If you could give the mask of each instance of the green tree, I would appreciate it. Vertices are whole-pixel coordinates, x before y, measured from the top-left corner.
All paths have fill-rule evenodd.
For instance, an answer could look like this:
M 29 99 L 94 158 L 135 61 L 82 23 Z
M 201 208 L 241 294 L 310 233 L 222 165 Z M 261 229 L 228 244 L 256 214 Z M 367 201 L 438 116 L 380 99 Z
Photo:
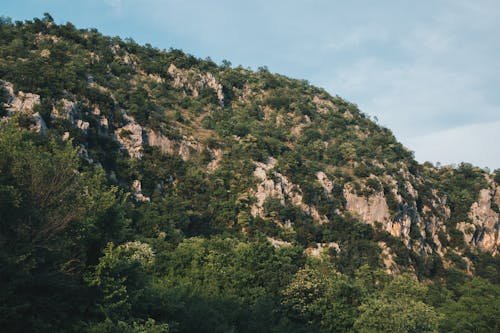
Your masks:
M 438 325 L 441 317 L 433 308 L 422 301 L 425 296 L 426 288 L 415 281 L 408 275 L 402 275 L 394 278 L 383 290 L 380 294 L 374 296 L 360 306 L 361 315 L 356 320 L 354 326 L 360 333 L 381 332 L 409 333 L 426 332 L 437 332 Z
M 461 296 L 457 301 L 449 300 L 441 309 L 446 316 L 441 325 L 441 330 L 447 332 L 475 332 L 477 333 L 496 332 L 500 331 L 500 287 L 480 278 L 475 278 L 460 287 Z
M 357 315 L 356 308 L 361 297 L 360 290 L 348 282 L 345 278 L 341 276 L 330 267 L 323 267 L 322 269 L 307 267 L 297 272 L 294 278 L 287 287 L 283 291 L 282 307 L 286 315 L 294 322 L 307 324 L 310 327 L 317 327 L 323 332 L 343 332 L 351 330 Z
M 77 307 L 89 301 L 84 287 L 79 282 L 80 275 L 86 264 L 90 234 L 97 220 L 102 219 L 115 202 L 115 190 L 104 185 L 103 172 L 91 169 L 87 173 L 80 169 L 79 157 L 70 143 L 66 143 L 18 128 L 15 120 L 3 125 L 0 131 L 0 282 L 2 286 L 0 293 L 0 322 L 7 331 L 57 331 L 72 324 L 78 318 L 72 315 L 70 320 L 65 320 L 69 313 L 78 313 Z

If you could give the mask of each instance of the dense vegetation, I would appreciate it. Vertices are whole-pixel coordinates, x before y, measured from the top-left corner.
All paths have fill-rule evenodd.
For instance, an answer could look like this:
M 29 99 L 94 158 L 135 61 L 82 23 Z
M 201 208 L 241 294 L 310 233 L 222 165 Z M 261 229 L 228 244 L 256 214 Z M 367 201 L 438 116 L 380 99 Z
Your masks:
M 270 73 L 265 67 L 256 71 L 196 58 L 174 49 L 166 51 L 102 35 L 94 29 L 78 30 L 70 23 L 58 26 L 47 13 L 43 18 L 19 23 L 3 17 L 0 23 L 0 81 L 12 83 L 15 90 L 41 95 L 34 109 L 45 121 L 47 128 L 42 134 L 33 130 L 33 118 L 24 112 L 8 112 L 9 94 L 4 85 L 0 85 L 0 197 L 0 326 L 7 332 L 490 332 L 500 331 L 500 257 L 468 247 L 456 225 L 470 219 L 467 213 L 479 190 L 487 186 L 487 172 L 464 163 L 456 168 L 436 168 L 429 164 L 419 165 L 388 129 L 379 127 L 353 105 L 305 82 Z M 452 212 L 445 222 L 449 234 L 442 237 L 443 246 L 450 246 L 445 263 L 437 254 L 420 253 L 376 225 L 366 224 L 345 210 L 344 185 L 351 184 L 360 196 L 383 192 L 394 216 L 411 208 L 424 216 L 424 205 L 432 207 L 431 188 L 446 196 Z M 159 147 L 144 146 L 141 158 L 132 158 L 112 134 L 124 127 L 130 115 L 141 126 L 178 141 L 193 135 L 203 148 L 190 153 L 190 158 L 162 153 Z M 268 163 L 272 157 L 277 162 L 269 178 L 286 177 L 300 188 L 304 203 L 315 207 L 329 222 L 321 224 L 290 200 L 266 199 L 261 216 L 251 214 L 256 184 L 255 163 Z M 211 86 L 175 85 L 175 75 L 167 69 L 172 65 L 196 78 L 209 71 L 222 86 L 222 95 Z M 388 274 L 383 264 L 380 241 L 392 248 L 400 274 Z M 390 177 L 394 178 L 404 203 L 414 201 L 404 184 L 411 181 L 421 194 L 412 208 L 394 198 Z M 331 195 L 327 195 L 314 175 L 323 169 L 333 181 Z M 304 251 L 332 241 L 342 249 L 328 248 L 318 258 Z M 62 112 L 64 100 L 75 101 L 71 117 L 56 117 L 54 110 Z M 142 191 L 150 200 L 137 200 L 130 185 L 136 179 L 142 182 Z M 218 148 L 224 153 L 216 168 L 207 170 Z M 274 246 L 268 239 L 281 239 L 287 246 Z M 414 225 L 409 234 L 416 240 L 421 235 Z M 106 130 L 97 122 L 102 116 L 109 121 Z M 327 111 L 319 112 L 316 98 L 329 101 L 319 106 Z M 88 128 L 76 127 L 77 121 L 89 123 Z M 125 137 L 131 134 L 123 130 L 117 135 Z M 498 172 L 490 177 L 498 183 Z

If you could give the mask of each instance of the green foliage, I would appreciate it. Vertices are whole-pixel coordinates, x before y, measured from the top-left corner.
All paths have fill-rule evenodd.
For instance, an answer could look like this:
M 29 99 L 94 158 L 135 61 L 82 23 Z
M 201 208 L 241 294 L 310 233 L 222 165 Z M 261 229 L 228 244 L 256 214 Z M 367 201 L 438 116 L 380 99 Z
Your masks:
M 351 284 L 344 278 L 336 274 L 332 267 L 325 267 L 327 271 L 323 271 L 314 268 L 306 267 L 296 273 L 295 277 L 287 287 L 283 291 L 283 299 L 282 304 L 283 310 L 292 321 L 306 323 L 312 327 L 319 327 L 321 332 L 330 332 L 335 331 L 345 332 L 351 330 L 355 319 L 358 314 L 356 309 L 359 304 L 361 295 L 360 290 Z
M 449 197 L 450 205 L 453 212 L 449 222 L 456 223 L 462 221 L 469 221 L 467 214 L 473 202 L 477 200 L 477 196 L 480 190 L 486 188 L 488 186 L 482 170 L 467 163 L 462 163 L 455 169 L 442 168 L 440 174 L 442 181 L 442 189 Z
M 442 331 L 451 332 L 495 332 L 500 330 L 500 289 L 497 285 L 493 285 L 479 278 L 475 278 L 460 287 L 461 297 L 456 301 L 450 300 L 442 306 L 442 310 L 445 315 L 440 327 Z
M 114 320 L 122 320 L 130 317 L 132 305 L 138 301 L 142 295 L 148 283 L 147 269 L 153 264 L 154 258 L 154 254 L 151 248 L 148 244 L 139 242 L 129 242 L 116 247 L 111 243 L 103 250 L 103 256 L 99 260 L 99 264 L 95 267 L 95 271 L 86 279 L 90 286 L 95 286 L 100 292 L 98 304 L 104 313 L 105 317 Z
M 419 284 L 407 275 L 402 275 L 397 277 L 383 289 L 381 293 L 375 297 L 371 298 L 360 306 L 361 315 L 356 319 L 355 326 L 356 330 L 361 332 L 437 332 L 438 326 L 442 316 L 436 312 L 433 308 L 422 301 L 426 292 L 426 288 Z
M 388 129 L 375 125 L 357 106 L 301 81 L 270 73 L 265 66 L 256 71 L 231 66 L 229 61 L 218 67 L 211 59 L 198 59 L 177 49 L 162 50 L 127 39 L 105 37 L 94 29 L 78 29 L 71 24 L 57 25 L 48 13 L 40 19 L 14 23 L 8 18 L 0 18 L 0 78 L 14 85 L 14 93 L 39 93 L 41 102 L 33 108 L 48 124 L 44 136 L 33 132 L 34 119 L 27 109 L 14 117 L 7 112 L 8 93 L 0 84 L 0 117 L 9 116 L 0 126 L 0 326 L 10 332 L 433 332 L 437 330 L 458 332 L 477 331 L 498 332 L 498 257 L 469 248 L 455 224 L 469 221 L 468 213 L 480 190 L 488 187 L 485 171 L 464 163 L 455 168 L 435 168 L 430 164 L 419 165 Z M 348 212 L 343 189 L 351 183 L 358 194 L 367 197 L 382 192 L 393 216 L 421 217 L 426 229 L 411 223 L 409 244 L 383 230 L 382 224 L 369 225 Z M 124 126 L 134 121 L 143 127 L 142 158 L 130 158 L 115 139 L 132 139 Z M 447 228 L 438 230 L 438 237 L 453 265 L 445 269 L 440 255 L 414 252 L 421 240 L 427 249 L 437 250 L 431 238 L 436 221 L 445 221 Z M 427 280 L 420 284 L 407 275 L 389 276 L 382 269 L 380 241 L 387 245 L 398 268 Z M 262 187 L 272 194 L 265 197 L 262 216 L 255 214 L 256 194 Z M 304 255 L 307 249 L 333 244 L 319 259 Z M 266 182 L 255 176 L 256 162 L 267 164 Z M 140 201 L 131 184 L 140 179 L 142 194 L 151 200 Z M 464 257 L 470 258 L 475 275 L 484 278 L 470 280 Z M 146 145 L 153 130 L 161 142 L 161 148 Z M 314 210 L 297 203 L 298 198 L 330 221 L 320 224 Z M 329 184 L 317 180 L 320 171 L 327 175 Z M 76 126 L 78 121 L 89 122 L 89 127 Z M 173 65 L 180 71 L 178 75 L 168 69 Z M 419 194 L 410 194 L 408 182 Z M 491 176 L 499 183 L 499 170 Z M 448 221 L 446 202 L 452 212 Z M 225 100 L 219 102 L 219 87 Z M 399 203 L 394 190 L 403 198 Z M 456 255 L 449 247 L 460 249 Z
M 30 331 L 55 331 L 67 329 L 77 318 L 65 321 L 68 314 L 74 312 L 78 302 L 87 303 L 88 299 L 82 299 L 79 293 L 84 294 L 86 288 L 78 283 L 78 277 L 86 265 L 86 256 L 93 238 L 91 234 L 96 223 L 103 218 L 115 203 L 115 189 L 106 187 L 103 183 L 103 174 L 97 170 L 81 171 L 76 150 L 67 143 L 62 143 L 53 138 L 40 137 L 17 128 L 15 122 L 4 125 L 0 131 L 0 216 L 0 264 L 2 268 L 1 280 L 3 286 L 1 294 L 0 321 L 5 329 L 13 332 Z

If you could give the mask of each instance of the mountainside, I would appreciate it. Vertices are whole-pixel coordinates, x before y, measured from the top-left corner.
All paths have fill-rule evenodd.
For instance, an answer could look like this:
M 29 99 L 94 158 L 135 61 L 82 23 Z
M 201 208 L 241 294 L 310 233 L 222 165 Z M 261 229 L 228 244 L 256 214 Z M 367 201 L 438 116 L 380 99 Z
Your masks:
M 0 242 L 6 290 L 1 295 L 0 321 L 15 331 L 36 327 L 40 331 L 180 331 L 391 331 L 393 327 L 371 322 L 376 318 L 384 318 L 380 301 L 398 299 L 391 311 L 418 309 L 419 316 L 405 322 L 401 332 L 472 331 L 469 322 L 457 325 L 463 293 L 461 285 L 468 282 L 491 312 L 470 319 L 482 333 L 498 329 L 499 256 L 500 170 L 490 172 L 465 163 L 455 167 L 436 167 L 429 163 L 419 164 L 386 128 L 380 126 L 352 104 L 306 82 L 271 73 L 265 68 L 252 70 L 195 58 L 175 49 L 166 51 L 102 35 L 95 30 L 77 30 L 72 24 L 56 25 L 48 14 L 42 19 L 14 23 L 3 17 L 0 27 L 0 137 L 0 198 Z M 62 311 L 57 306 L 65 306 L 80 322 L 65 322 L 63 313 L 51 318 L 49 313 Z M 38 311 L 41 318 L 15 324 L 21 317 Z M 55 305 L 43 310 L 46 297 Z M 411 288 L 411 300 L 406 299 L 405 288 Z M 85 290 L 92 290 L 92 296 L 85 300 Z

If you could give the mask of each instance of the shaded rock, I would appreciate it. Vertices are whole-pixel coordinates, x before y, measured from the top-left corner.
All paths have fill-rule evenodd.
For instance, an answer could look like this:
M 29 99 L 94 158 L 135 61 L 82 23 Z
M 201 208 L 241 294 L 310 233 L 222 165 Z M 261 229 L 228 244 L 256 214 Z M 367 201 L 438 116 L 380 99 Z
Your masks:
M 142 186 L 141 182 L 137 179 L 135 180 L 134 180 L 131 186 L 132 192 L 134 199 L 138 202 L 150 202 L 150 198 L 146 196 L 143 195 L 142 190 Z

